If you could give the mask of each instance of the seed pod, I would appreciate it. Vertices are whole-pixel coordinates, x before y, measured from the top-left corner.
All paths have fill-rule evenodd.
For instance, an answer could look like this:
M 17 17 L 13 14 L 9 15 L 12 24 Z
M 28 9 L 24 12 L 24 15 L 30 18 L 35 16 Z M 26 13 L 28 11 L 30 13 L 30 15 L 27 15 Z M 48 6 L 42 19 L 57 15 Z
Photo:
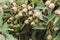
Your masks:
M 11 20 L 8 19 L 7 22 L 9 25 L 11 22 Z
M 17 27 L 20 27 L 20 24 L 17 24 Z
M 24 16 L 23 15 L 22 12 L 18 12 L 20 13 L 16 14 L 20 17 Z
M 51 1 L 47 0 L 45 3 L 46 6 L 49 6 L 51 3 Z
M 33 11 L 29 11 L 29 15 L 33 15 Z
M 33 7 L 29 5 L 28 6 L 28 10 L 34 9 L 33 8 Z
M 14 29 L 8 29 L 8 31 L 14 31 Z
M 60 10 L 55 10 L 55 14 L 56 14 L 60 15 Z
M 3 6 L 3 9 L 7 9 L 8 7 L 5 3 Z
M 40 17 L 40 13 L 38 12 L 34 14 L 33 17 L 35 17 L 39 18 Z
M 15 3 L 15 2 L 11 4 L 16 7 L 18 5 Z
M 14 18 L 14 16 L 13 18 L 12 16 L 8 19 L 12 21 Z
M 47 37 L 47 40 L 52 40 L 52 35 L 49 34 Z
M 15 15 L 18 10 L 17 7 L 12 7 L 12 10 Z
M 53 4 L 52 2 L 49 6 L 49 8 L 53 9 L 55 6 L 54 2 Z
M 14 25 L 13 28 L 17 28 L 17 25 Z
M 29 20 L 25 20 L 24 22 L 25 24 L 29 24 Z
M 10 25 L 9 23 L 9 27 L 13 27 L 13 26 L 12 22 Z
M 28 11 L 26 7 L 25 9 L 24 7 L 23 12 L 27 12 Z
M 31 26 L 35 26 L 36 25 L 34 21 L 32 23 L 31 21 Z
M 28 20 L 31 21 L 34 19 L 31 17 L 29 17 Z
M 4 11 L 3 10 L 1 6 L 0 7 L 0 12 Z
M 14 17 L 17 19 L 19 19 L 19 16 L 17 15 Z

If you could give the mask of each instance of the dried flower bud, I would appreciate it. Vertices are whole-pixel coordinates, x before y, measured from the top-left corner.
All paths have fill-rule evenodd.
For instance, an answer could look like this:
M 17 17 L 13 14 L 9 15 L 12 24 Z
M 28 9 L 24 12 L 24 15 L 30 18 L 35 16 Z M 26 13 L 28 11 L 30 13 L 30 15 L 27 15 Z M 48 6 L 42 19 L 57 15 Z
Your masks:
M 52 35 L 48 35 L 47 38 L 47 40 L 52 40 Z
M 27 12 L 28 11 L 26 7 L 25 9 L 24 7 L 23 12 Z
M 33 15 L 33 11 L 29 11 L 29 15 Z
M 15 2 L 11 4 L 16 7 L 18 5 L 15 3 Z
M 3 9 L 7 9 L 9 7 L 6 5 L 7 4 L 3 5 Z
M 8 29 L 8 31 L 14 31 L 14 29 Z
M 20 13 L 16 14 L 20 17 L 24 16 L 23 15 L 22 12 L 18 12 Z
M 13 26 L 12 22 L 10 25 L 9 23 L 9 27 L 13 27 Z
M 17 24 L 17 27 L 20 27 L 20 24 Z
M 7 22 L 9 25 L 11 22 L 11 20 L 8 19 Z
M 12 9 L 14 12 L 17 11 L 17 7 L 12 7 Z
M 11 16 L 9 19 L 9 20 L 13 20 L 15 18 Z
M 49 6 L 51 3 L 51 1 L 47 0 L 45 3 L 46 6 Z
M 60 10 L 55 10 L 55 14 L 56 14 L 60 15 Z
M 28 10 L 34 9 L 33 8 L 33 7 L 29 5 L 28 6 Z
M 54 2 L 53 4 L 52 2 L 49 6 L 49 8 L 53 9 L 55 6 Z
M 40 17 L 40 13 L 38 12 L 36 13 L 32 16 L 39 18 Z
M 34 19 L 31 17 L 29 17 L 28 20 L 32 21 Z
M 25 24 L 29 24 L 29 20 L 25 20 L 24 22 Z
M 32 23 L 31 21 L 31 26 L 35 26 L 36 25 L 34 21 Z
M 17 28 L 17 25 L 14 25 L 13 28 Z

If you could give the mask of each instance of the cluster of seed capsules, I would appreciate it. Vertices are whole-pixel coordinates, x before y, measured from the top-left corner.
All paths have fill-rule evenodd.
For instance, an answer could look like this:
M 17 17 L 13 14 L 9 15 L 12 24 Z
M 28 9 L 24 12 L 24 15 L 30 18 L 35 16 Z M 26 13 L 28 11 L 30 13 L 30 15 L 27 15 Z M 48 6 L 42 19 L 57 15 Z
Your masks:
M 17 28 L 20 28 L 24 25 L 29 25 L 33 28 L 35 26 L 39 23 L 39 19 L 40 13 L 37 12 L 37 13 L 34 12 L 34 8 L 30 5 L 22 4 L 23 5 L 18 5 L 14 2 L 13 4 L 12 2 L 11 12 L 10 10 L 11 14 L 8 18 L 7 22 L 9 26 L 10 30 L 9 28 L 9 31 L 13 31 L 18 30 L 16 31 L 21 30 Z M 8 8 L 7 6 L 6 9 Z M 6 18 L 3 20 L 4 21 Z

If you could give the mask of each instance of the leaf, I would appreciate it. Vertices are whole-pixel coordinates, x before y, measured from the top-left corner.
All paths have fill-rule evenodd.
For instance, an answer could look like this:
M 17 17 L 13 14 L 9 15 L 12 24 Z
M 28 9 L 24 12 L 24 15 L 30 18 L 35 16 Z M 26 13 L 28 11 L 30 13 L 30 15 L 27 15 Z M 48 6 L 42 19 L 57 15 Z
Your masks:
M 7 21 L 2 27 L 3 31 L 7 31 L 8 30 L 8 26 Z
M 36 4 L 35 10 L 36 9 L 44 9 L 45 7 L 45 6 L 42 0 L 41 0 L 37 3 Z
M 48 9 L 48 16 L 50 17 L 52 14 L 52 9 Z
M 0 40 L 5 40 L 5 37 L 4 36 L 0 34 Z
M 59 27 L 55 27 L 57 26 L 53 27 L 54 31 L 60 30 L 59 29 Z
M 7 0 L 0 0 L 0 3 L 6 3 Z
M 56 25 L 57 21 L 58 23 L 59 17 L 56 17 L 53 23 L 53 25 Z
M 13 0 L 7 0 L 11 3 L 13 3 L 15 1 Z
M 9 34 L 4 34 L 6 35 L 6 39 L 11 40 L 17 40 L 17 39 L 13 37 L 13 36 Z
M 52 40 L 60 40 L 60 35 L 59 34 Z
M 32 28 L 33 29 L 41 29 L 39 30 L 47 29 L 45 27 L 37 26 Z
M 54 3 L 55 3 L 59 0 L 50 0 Z
M 2 27 L 2 23 L 3 23 L 2 19 L 3 15 L 3 11 L 1 12 L 0 13 L 0 29 Z
M 26 4 L 28 3 L 28 0 L 22 0 L 23 3 Z
M 57 15 L 53 15 L 48 21 L 47 24 L 52 21 L 55 17 Z

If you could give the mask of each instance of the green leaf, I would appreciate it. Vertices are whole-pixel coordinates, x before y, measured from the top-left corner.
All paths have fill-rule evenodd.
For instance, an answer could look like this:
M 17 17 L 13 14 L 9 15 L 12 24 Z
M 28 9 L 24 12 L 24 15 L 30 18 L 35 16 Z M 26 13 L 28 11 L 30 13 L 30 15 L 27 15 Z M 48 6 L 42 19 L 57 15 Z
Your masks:
M 3 31 L 7 31 L 8 30 L 8 26 L 7 21 L 2 27 Z
M 5 40 L 5 37 L 4 36 L 0 34 L 0 40 Z
M 28 3 L 28 0 L 22 0 L 23 3 L 26 4 Z
M 6 35 L 6 39 L 11 40 L 18 40 L 16 38 L 9 34 L 4 34 Z
M 13 0 L 7 0 L 11 3 L 13 3 L 15 1 Z
M 38 29 L 42 30 L 46 29 L 46 28 L 42 26 L 43 27 L 39 26 L 35 26 L 37 27 L 33 27 L 32 29 Z
M 58 29 L 60 28 L 56 26 L 52 28 L 54 29 L 54 31 L 60 30 Z
M 60 35 L 58 35 L 52 40 L 60 40 Z
M 60 17 L 56 17 L 53 23 L 53 25 L 56 25 L 57 21 L 58 22 Z
M 6 3 L 7 0 L 0 0 L 0 3 Z
M 36 4 L 35 10 L 36 9 L 44 9 L 45 7 L 45 6 L 42 0 L 41 0 L 37 3 Z
M 52 21 L 55 17 L 57 15 L 53 15 L 48 21 L 47 24 Z
M 52 9 L 48 9 L 48 16 L 49 18 L 52 14 Z
M 2 27 L 3 19 L 2 21 L 3 13 L 3 12 L 4 11 L 0 12 L 0 29 Z

